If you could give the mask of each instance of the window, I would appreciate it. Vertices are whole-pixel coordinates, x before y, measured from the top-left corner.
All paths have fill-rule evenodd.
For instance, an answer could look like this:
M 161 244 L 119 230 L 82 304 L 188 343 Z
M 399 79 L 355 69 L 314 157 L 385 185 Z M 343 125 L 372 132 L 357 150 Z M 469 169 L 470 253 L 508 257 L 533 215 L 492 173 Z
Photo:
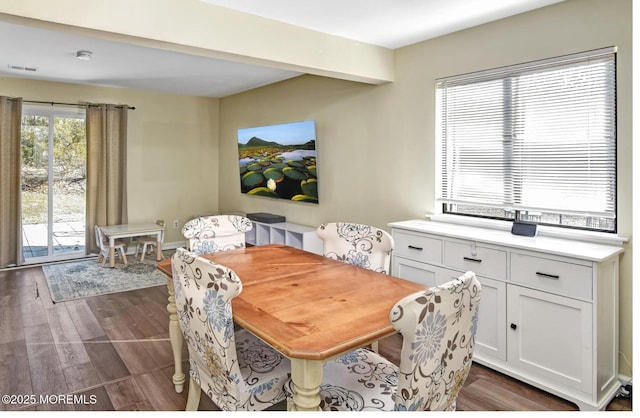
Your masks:
M 526 220 L 548 225 L 611 232 L 616 232 L 616 117 L 615 48 L 606 49 L 437 80 L 437 134 L 441 152 L 439 165 L 438 200 L 443 213 L 511 220 Z

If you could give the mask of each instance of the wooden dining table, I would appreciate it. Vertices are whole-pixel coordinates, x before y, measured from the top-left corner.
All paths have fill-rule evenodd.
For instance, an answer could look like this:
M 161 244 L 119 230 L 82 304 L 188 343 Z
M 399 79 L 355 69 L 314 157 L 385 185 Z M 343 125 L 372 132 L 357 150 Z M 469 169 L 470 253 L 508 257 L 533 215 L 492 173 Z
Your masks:
M 319 390 L 322 379 L 322 366 L 324 361 L 367 345 L 395 333 L 389 318 L 390 311 L 396 302 L 409 294 L 427 289 L 424 285 L 376 272 L 284 245 L 274 244 L 203 255 L 208 259 L 233 269 L 242 281 L 243 290 L 232 302 L 234 321 L 279 351 L 291 360 L 291 378 L 296 389 L 291 410 L 319 410 Z M 174 354 L 175 368 L 173 379 L 177 391 L 182 391 L 185 377 L 182 371 L 182 337 L 176 314 L 173 284 L 170 278 L 168 282 L 169 293 L 170 337 Z M 171 277 L 171 260 L 167 259 L 157 264 L 160 270 Z

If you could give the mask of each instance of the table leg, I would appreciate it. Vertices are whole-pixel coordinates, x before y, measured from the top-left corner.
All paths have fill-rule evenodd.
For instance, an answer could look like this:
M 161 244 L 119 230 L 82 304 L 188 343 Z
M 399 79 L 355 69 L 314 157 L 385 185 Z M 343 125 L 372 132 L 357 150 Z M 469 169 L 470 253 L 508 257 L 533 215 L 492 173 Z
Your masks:
M 295 392 L 293 399 L 293 404 L 288 403 L 288 409 L 295 411 L 307 411 L 320 410 L 319 406 L 320 402 L 319 392 L 322 379 L 322 368 L 323 362 L 318 360 L 310 360 L 291 358 L 291 377 Z
M 182 370 L 182 359 L 183 337 L 178 320 L 177 311 L 175 300 L 175 295 L 172 278 L 170 277 L 167 282 L 168 294 L 169 294 L 168 301 L 167 310 L 169 313 L 169 334 L 174 360 L 174 374 L 172 379 L 177 393 L 181 393 L 183 391 L 185 379 L 185 375 Z
M 156 254 L 157 252 L 156 257 L 157 261 L 161 261 L 164 257 L 163 256 L 161 245 L 161 233 L 158 233 L 157 237 Z
M 115 267 L 115 251 L 114 244 L 115 246 L 114 238 L 110 238 L 110 267 L 113 268 Z

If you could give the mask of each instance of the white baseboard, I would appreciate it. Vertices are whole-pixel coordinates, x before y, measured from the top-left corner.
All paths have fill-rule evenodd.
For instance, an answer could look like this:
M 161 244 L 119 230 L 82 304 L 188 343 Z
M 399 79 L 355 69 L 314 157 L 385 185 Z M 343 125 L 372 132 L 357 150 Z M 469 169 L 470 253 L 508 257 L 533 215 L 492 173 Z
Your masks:
M 173 242 L 169 243 L 165 242 L 162 246 L 163 250 L 171 249 L 175 249 L 181 247 L 186 248 L 186 242 L 184 241 L 180 241 L 176 242 Z

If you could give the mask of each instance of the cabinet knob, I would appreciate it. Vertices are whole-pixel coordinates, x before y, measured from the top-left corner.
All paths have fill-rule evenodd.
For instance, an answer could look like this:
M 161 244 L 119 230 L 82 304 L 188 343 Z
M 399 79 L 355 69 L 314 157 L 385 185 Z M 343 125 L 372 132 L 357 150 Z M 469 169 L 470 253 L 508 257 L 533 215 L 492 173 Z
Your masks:
M 516 324 L 512 323 L 511 322 L 510 327 L 511 329 L 516 330 L 517 326 Z

